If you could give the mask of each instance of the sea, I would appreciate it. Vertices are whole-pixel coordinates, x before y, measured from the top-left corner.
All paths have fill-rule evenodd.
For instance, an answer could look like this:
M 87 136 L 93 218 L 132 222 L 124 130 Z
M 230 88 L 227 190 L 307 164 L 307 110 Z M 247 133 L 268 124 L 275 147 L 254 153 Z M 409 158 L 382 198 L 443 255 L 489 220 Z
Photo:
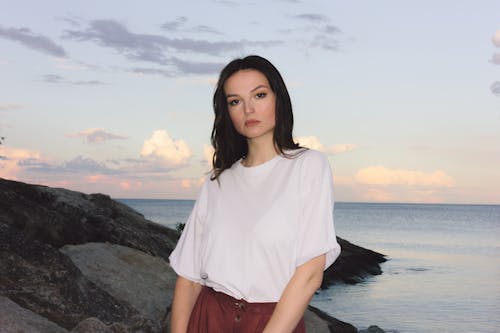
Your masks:
M 364 282 L 354 285 L 339 283 L 317 293 L 310 303 L 336 318 L 362 329 L 374 324 L 389 332 L 482 332 L 489 333 L 500 332 L 500 205 L 408 204 L 378 203 L 351 203 L 337 202 L 334 211 L 334 221 L 337 235 L 353 243 L 386 255 L 388 260 L 381 264 L 383 274 L 369 277 Z M 194 204 L 191 200 L 118 199 L 140 212 L 148 219 L 174 229 L 176 224 L 185 222 Z

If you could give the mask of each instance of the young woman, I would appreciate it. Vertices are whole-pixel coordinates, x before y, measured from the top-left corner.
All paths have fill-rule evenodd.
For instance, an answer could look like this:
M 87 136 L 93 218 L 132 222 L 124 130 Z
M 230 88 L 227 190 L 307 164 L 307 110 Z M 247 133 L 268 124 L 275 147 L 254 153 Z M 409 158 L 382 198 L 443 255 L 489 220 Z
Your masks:
M 303 314 L 316 290 L 320 287 L 324 270 L 332 264 L 340 253 L 333 224 L 333 184 L 330 166 L 325 154 L 301 147 L 292 139 L 293 117 L 290 97 L 280 73 L 270 62 L 258 55 L 231 61 L 221 72 L 213 100 L 215 119 L 211 139 L 215 152 L 213 158 L 213 170 L 206 179 L 176 247 L 169 258 L 172 267 L 178 275 L 173 302 L 171 332 L 305 332 Z

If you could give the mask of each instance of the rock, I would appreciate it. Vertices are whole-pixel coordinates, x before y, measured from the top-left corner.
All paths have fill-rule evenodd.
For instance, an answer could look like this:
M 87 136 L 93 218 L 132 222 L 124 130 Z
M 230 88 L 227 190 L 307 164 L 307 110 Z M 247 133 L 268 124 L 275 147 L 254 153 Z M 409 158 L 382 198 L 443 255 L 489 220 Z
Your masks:
M 176 276 L 165 261 L 175 246 L 178 236 L 176 231 L 146 220 L 141 214 L 103 194 L 85 194 L 64 189 L 21 183 L 0 178 L 0 296 L 5 296 L 27 311 L 43 321 L 38 328 L 34 328 L 28 332 L 44 331 L 43 325 L 55 324 L 63 330 L 88 331 L 123 333 L 135 332 L 152 333 L 167 331 L 171 300 Z M 367 276 L 381 273 L 380 263 L 386 260 L 384 255 L 360 247 L 338 238 L 343 251 L 335 264 L 326 271 L 322 287 L 337 282 L 356 283 L 362 281 Z M 308 330 L 314 332 L 356 332 L 352 325 L 341 322 L 312 307 L 305 313 Z M 10 316 L 7 309 L 0 308 L 0 324 Z M 64 253 L 72 257 L 76 265 Z
M 82 274 L 69 258 L 50 245 L 42 243 L 36 240 L 28 240 L 22 232 L 11 226 L 0 223 L 0 295 L 7 297 L 22 307 L 40 315 L 66 329 L 70 330 L 81 321 L 89 317 L 96 317 L 106 323 L 123 322 L 131 327 L 140 322 L 146 322 L 144 318 L 138 317 L 139 313 L 127 303 L 118 301 L 86 278 Z M 144 331 L 153 331 L 153 327 L 149 324 L 144 327 Z
M 309 309 L 306 309 L 305 313 L 304 314 L 304 320 L 306 328 L 306 332 L 323 333 L 330 333 L 330 329 L 329 329 L 327 321 L 326 321 L 321 318 L 316 314 Z
M 364 281 L 367 276 L 382 274 L 380 263 L 384 262 L 387 260 L 384 255 L 374 251 L 360 247 L 345 240 L 337 236 L 337 240 L 341 247 L 341 253 L 338 259 L 324 272 L 324 276 L 322 286 L 323 289 L 336 282 L 342 282 L 350 284 L 355 284 Z
M 331 316 L 317 308 L 313 306 L 309 305 L 307 309 L 316 315 L 323 320 L 324 320 L 327 325 L 330 332 L 341 333 L 356 333 L 359 331 L 354 326 L 348 323 L 339 320 Z M 317 331 L 311 330 L 312 333 Z
M 113 333 L 113 330 L 112 330 L 105 324 L 98 319 L 93 317 L 92 318 L 88 318 L 82 321 L 75 326 L 71 331 L 71 333 Z
M 359 333 L 386 333 L 386 331 L 375 325 L 372 325 L 367 328 L 368 329 L 359 330 Z
M 89 280 L 108 292 L 116 299 L 125 301 L 145 317 L 150 319 L 154 322 L 160 323 L 172 301 L 176 278 L 176 274 L 170 266 L 161 258 L 152 256 L 140 251 L 123 246 L 106 243 L 89 243 L 81 245 L 67 245 L 60 250 L 70 257 L 75 264 Z
M 65 329 L 37 314 L 20 306 L 6 297 L 0 296 L 0 328 L 2 333 L 44 333 L 48 332 L 55 333 L 66 333 L 69 332 Z
M 166 259 L 175 246 L 177 232 L 173 230 L 147 220 L 139 213 L 125 205 L 113 200 L 108 195 L 98 194 L 87 195 L 82 193 L 59 188 L 54 188 L 38 185 L 32 185 L 0 178 L 0 221 L 24 231 L 25 236 L 29 239 L 35 239 L 59 248 L 67 244 L 81 244 L 89 242 L 108 242 L 122 245 L 137 249 Z

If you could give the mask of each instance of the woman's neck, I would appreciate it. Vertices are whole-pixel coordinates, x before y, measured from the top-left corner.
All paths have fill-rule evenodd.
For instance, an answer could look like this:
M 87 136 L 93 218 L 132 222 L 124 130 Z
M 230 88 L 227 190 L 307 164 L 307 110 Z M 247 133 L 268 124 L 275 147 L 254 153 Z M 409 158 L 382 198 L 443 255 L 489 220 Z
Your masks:
M 279 154 L 279 150 L 274 144 L 274 140 L 262 140 L 250 139 L 247 140 L 248 148 L 248 153 L 242 162 L 243 165 L 247 167 L 255 166 L 264 163 L 268 161 L 274 157 Z

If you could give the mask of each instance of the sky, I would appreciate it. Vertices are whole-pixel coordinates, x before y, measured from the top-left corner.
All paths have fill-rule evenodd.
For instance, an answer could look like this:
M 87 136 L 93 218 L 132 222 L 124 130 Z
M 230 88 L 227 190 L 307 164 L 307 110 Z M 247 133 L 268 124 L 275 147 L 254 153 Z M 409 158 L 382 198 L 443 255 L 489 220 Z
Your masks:
M 182 1 L 8 1 L 0 0 L 0 135 L 0 178 L 66 188 L 87 193 L 105 193 L 117 198 L 195 199 L 210 164 L 211 155 L 210 140 L 213 118 L 211 102 L 218 73 L 231 59 L 256 53 L 270 60 L 282 73 L 292 98 L 295 119 L 294 136 L 299 143 L 327 154 L 332 168 L 336 201 L 359 202 L 457 203 L 500 204 L 500 2 L 496 0 L 380 1 L 295 0 L 243 1 L 221 0 Z

